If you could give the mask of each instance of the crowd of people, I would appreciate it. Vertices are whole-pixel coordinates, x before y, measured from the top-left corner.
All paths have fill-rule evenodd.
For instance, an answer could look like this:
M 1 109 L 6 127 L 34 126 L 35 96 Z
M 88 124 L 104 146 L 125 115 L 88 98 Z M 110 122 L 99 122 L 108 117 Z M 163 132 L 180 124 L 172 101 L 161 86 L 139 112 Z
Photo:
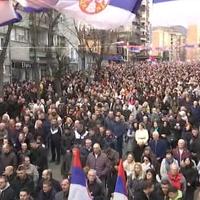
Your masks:
M 126 185 L 129 200 L 192 200 L 199 183 L 200 165 L 200 135 L 199 131 L 200 119 L 200 63 L 145 63 L 121 64 L 111 63 L 98 70 L 92 69 L 93 73 L 89 76 L 83 71 L 75 72 L 66 74 L 61 77 L 62 94 L 56 93 L 55 81 L 51 78 L 43 78 L 39 85 L 33 82 L 25 82 L 9 84 L 4 87 L 4 96 L 0 97 L 0 200 L 67 200 L 69 192 L 73 147 L 79 148 L 81 161 L 87 181 L 87 188 L 93 200 L 108 200 L 112 199 L 116 181 L 119 161 L 122 158 L 127 181 Z M 63 180 L 57 180 L 49 166 L 49 162 L 55 163 L 60 169 Z

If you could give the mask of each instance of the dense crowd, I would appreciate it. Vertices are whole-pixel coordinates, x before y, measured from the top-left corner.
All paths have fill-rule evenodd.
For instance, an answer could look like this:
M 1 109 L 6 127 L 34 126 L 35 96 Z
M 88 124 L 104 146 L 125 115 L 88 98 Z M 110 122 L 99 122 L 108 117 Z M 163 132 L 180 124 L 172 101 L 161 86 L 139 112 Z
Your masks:
M 100 70 L 91 69 L 91 73 L 86 73 L 82 71 L 65 74 L 61 78 L 62 94 L 56 93 L 56 84 L 54 79 L 46 77 L 42 79 L 39 86 L 33 82 L 13 83 L 4 87 L 4 95 L 0 99 L 0 200 L 67 200 L 69 192 L 72 156 L 72 151 L 75 146 L 80 149 L 81 163 L 87 179 L 87 187 L 93 200 L 111 200 L 114 191 L 117 175 L 119 160 L 123 158 L 123 165 L 126 173 L 128 197 L 129 200 L 193 200 L 195 191 L 199 185 L 200 163 L 200 137 L 199 133 L 200 117 L 200 63 L 152 63 L 122 64 L 111 63 Z M 50 161 L 56 164 L 60 169 L 63 180 L 56 180 L 48 166 Z

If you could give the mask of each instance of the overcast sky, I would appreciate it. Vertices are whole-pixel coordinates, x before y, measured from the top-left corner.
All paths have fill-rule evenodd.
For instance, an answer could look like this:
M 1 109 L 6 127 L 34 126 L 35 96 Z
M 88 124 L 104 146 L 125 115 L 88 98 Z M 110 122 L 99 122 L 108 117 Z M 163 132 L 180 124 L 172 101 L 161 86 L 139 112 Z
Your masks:
M 187 27 L 188 24 L 200 24 L 200 0 L 177 0 L 173 1 L 164 3 L 154 4 L 151 9 L 150 19 L 153 26 L 157 26 L 160 25 L 164 26 L 177 25 L 182 25 L 186 27 Z

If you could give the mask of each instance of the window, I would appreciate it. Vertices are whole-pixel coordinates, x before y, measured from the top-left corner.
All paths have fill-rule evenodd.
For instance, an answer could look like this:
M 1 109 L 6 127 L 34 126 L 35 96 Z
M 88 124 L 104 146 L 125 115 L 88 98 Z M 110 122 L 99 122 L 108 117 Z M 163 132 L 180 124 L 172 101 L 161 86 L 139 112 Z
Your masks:
M 16 29 L 15 36 L 15 40 L 21 42 L 28 42 L 29 40 L 29 34 L 28 29 L 21 28 L 17 28 L 19 29 Z M 14 38 L 14 32 L 12 37 Z
M 11 32 L 10 38 L 12 41 L 16 41 L 16 29 L 13 29 Z
M 77 53 L 75 49 L 76 48 L 71 48 L 70 51 L 70 57 L 72 62 L 75 62 L 77 58 Z
M 38 40 L 39 44 L 44 46 L 47 45 L 48 45 L 48 33 L 44 31 L 40 31 L 38 36 Z

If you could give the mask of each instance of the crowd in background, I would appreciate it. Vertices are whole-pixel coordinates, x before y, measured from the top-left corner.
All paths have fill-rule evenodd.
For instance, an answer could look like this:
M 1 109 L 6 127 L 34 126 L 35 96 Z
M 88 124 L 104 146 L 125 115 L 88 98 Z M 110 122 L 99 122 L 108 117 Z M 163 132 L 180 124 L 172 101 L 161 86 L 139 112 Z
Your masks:
M 123 165 L 126 173 L 128 197 L 129 200 L 193 200 L 195 191 L 199 183 L 200 165 L 200 137 L 199 133 L 200 117 L 200 63 L 149 63 L 123 64 L 112 63 L 88 76 L 82 71 L 65 74 L 61 79 L 62 94 L 56 93 L 55 81 L 50 78 L 43 78 L 39 85 L 33 82 L 13 83 L 4 87 L 4 96 L 0 97 L 0 200 L 13 200 L 17 199 L 24 200 L 68 200 L 71 170 L 72 152 L 74 147 L 80 148 L 81 163 L 86 175 L 88 190 L 93 200 L 110 200 L 114 191 L 117 175 L 119 159 L 123 158 Z M 55 163 L 60 169 L 63 179 L 58 181 L 53 176 L 52 170 L 48 168 L 49 162 Z

